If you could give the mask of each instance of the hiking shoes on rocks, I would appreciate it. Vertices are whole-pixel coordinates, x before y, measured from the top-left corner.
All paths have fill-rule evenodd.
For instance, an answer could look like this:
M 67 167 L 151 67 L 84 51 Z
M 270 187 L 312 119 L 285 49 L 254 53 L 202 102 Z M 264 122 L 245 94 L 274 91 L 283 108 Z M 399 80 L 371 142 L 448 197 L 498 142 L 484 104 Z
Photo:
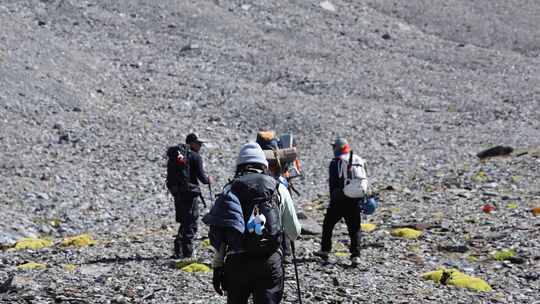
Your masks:
M 172 255 L 171 258 L 174 259 L 181 259 L 183 256 L 181 252 L 179 251 L 177 251 L 175 250 Z

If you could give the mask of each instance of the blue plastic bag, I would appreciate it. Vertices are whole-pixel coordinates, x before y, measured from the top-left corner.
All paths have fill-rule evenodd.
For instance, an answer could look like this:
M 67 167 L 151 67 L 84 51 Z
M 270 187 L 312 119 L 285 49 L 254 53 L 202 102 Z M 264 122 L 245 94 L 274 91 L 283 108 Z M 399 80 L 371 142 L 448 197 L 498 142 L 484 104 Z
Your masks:
M 373 214 L 379 206 L 378 198 L 376 197 L 370 197 L 363 203 L 362 208 L 362 213 L 369 215 Z

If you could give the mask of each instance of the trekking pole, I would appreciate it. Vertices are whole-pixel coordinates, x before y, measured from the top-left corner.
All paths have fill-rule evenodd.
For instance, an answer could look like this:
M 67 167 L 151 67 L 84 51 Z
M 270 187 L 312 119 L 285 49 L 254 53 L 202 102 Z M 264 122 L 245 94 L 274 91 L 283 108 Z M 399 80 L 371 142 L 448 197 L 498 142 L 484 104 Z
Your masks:
M 199 195 L 203 204 L 204 208 L 207 208 L 207 205 L 205 200 L 201 192 Z
M 300 196 L 301 194 L 299 193 L 291 182 L 289 182 L 289 189 L 297 195 Z
M 295 272 L 297 286 L 298 300 L 299 303 L 302 304 L 301 292 L 300 288 L 300 284 L 298 271 L 298 267 L 297 267 L 295 251 L 294 241 L 290 240 L 292 254 L 293 258 L 293 261 Z
M 211 200 L 211 203 L 214 199 L 213 193 L 212 191 L 212 187 L 210 183 L 208 184 L 210 196 Z

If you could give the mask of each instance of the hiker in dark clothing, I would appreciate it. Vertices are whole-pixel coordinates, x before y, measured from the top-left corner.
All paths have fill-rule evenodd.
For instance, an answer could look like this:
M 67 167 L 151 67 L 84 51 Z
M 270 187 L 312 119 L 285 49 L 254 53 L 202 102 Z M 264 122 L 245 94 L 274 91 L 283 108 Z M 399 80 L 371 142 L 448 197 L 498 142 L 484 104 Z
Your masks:
M 199 181 L 204 184 L 210 184 L 213 180 L 204 172 L 203 162 L 199 152 L 201 147 L 204 142 L 198 138 L 196 134 L 192 133 L 186 137 L 186 144 L 190 145 L 189 162 L 189 174 L 188 189 L 177 193 L 174 197 L 176 217 L 176 222 L 180 223 L 178 233 L 174 241 L 174 258 L 191 258 L 193 255 L 193 240 L 197 232 L 198 226 L 197 222 L 199 215 L 199 203 L 201 199 L 201 190 L 199 186 Z
M 237 168 L 234 180 L 224 188 L 210 212 L 203 218 L 203 222 L 210 226 L 209 236 L 212 247 L 216 249 L 213 264 L 214 271 L 212 281 L 215 291 L 221 295 L 227 290 L 227 304 L 247 304 L 251 295 L 255 304 L 276 304 L 281 302 L 284 289 L 284 274 L 282 254 L 280 247 L 283 233 L 291 240 L 295 240 L 300 234 L 301 228 L 295 212 L 294 203 L 286 187 L 268 174 L 268 164 L 263 151 L 257 143 L 248 143 L 241 148 L 237 161 Z
M 344 173 L 347 169 L 347 165 L 346 160 L 350 151 L 350 147 L 345 138 L 337 138 L 333 145 L 334 155 L 329 167 L 329 179 L 330 203 L 323 221 L 323 231 L 321 243 L 321 251 L 314 253 L 327 261 L 332 248 L 332 233 L 335 225 L 344 217 L 350 239 L 350 258 L 353 265 L 359 264 L 361 232 L 360 230 L 361 218 L 361 199 L 346 197 L 343 191 L 345 178 Z M 356 155 L 354 160 L 362 164 L 361 168 L 363 176 L 366 175 L 364 167 L 365 162 Z M 366 179 L 366 184 L 361 186 L 367 190 L 367 176 Z

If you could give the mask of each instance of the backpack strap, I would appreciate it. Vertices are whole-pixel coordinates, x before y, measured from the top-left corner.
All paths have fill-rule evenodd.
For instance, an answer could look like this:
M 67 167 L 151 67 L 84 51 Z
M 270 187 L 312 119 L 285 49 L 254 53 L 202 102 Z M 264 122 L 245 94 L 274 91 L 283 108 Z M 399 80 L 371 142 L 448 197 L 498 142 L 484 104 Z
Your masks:
M 282 197 L 279 191 L 279 187 L 281 183 L 282 182 L 278 181 L 276 186 L 275 193 L 277 193 L 273 195 L 277 195 L 278 204 L 277 208 L 278 207 L 280 223 L 282 234 L 283 235 L 282 238 L 284 238 L 286 237 L 284 229 L 283 219 L 283 215 L 281 207 L 282 203 L 283 205 L 282 198 Z M 280 248 L 279 250 L 281 250 Z
M 353 150 L 351 149 L 349 153 L 349 160 L 347 166 L 347 173 L 349 177 L 352 176 L 352 172 L 353 158 Z
M 353 156 L 353 152 L 352 149 L 349 153 L 349 160 L 345 161 L 342 157 L 338 157 L 337 160 L 338 177 L 340 178 L 344 178 L 345 180 L 352 176 L 352 168 Z M 344 163 L 347 162 L 346 164 Z
M 345 179 L 347 177 L 346 174 L 347 169 L 344 160 L 340 158 L 336 158 L 336 164 L 338 172 L 338 176 L 339 178 L 343 178 Z
M 186 152 L 185 159 L 186 157 L 186 167 L 187 183 L 189 184 L 191 181 L 191 148 L 189 147 L 187 147 Z
M 281 183 L 280 181 L 277 181 L 275 190 L 274 191 L 275 195 L 279 196 L 278 197 L 278 205 L 279 207 L 282 203 L 282 199 L 281 195 L 279 191 L 279 187 Z

